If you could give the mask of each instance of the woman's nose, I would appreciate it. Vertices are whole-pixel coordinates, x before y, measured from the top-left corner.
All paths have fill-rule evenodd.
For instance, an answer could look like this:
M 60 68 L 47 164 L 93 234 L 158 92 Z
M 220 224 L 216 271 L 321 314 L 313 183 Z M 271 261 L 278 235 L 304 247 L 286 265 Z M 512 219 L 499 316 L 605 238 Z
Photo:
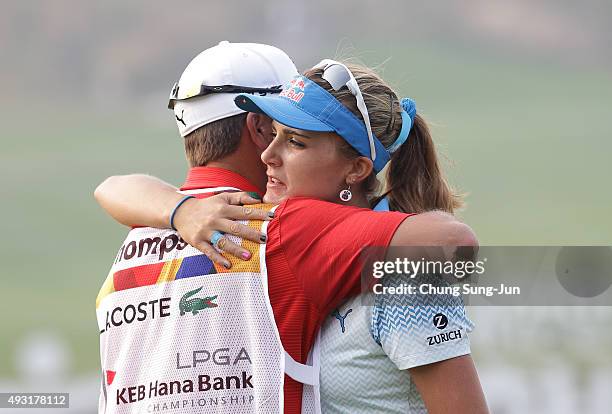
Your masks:
M 264 149 L 261 155 L 261 159 L 264 164 L 274 166 L 278 166 L 281 164 L 280 159 L 278 152 L 278 140 L 274 138 L 265 151 Z

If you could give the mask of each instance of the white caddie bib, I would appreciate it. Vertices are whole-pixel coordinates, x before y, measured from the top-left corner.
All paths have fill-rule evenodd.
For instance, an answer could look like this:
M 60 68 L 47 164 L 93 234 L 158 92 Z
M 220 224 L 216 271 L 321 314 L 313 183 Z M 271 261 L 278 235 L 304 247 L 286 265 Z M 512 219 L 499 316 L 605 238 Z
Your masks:
M 312 390 L 304 402 L 305 412 L 319 413 L 318 386 L 318 346 L 313 351 L 313 365 L 302 365 L 293 360 L 283 349 L 268 297 L 265 246 L 230 236 L 226 236 L 254 253 L 248 262 L 230 258 L 233 267 L 229 270 L 213 263 L 198 250 L 190 246 L 174 231 L 149 228 L 131 230 L 119 251 L 109 274 L 101 289 L 96 302 L 96 311 L 100 334 L 100 349 L 103 377 L 98 414 L 174 413 L 282 413 L 284 373 L 305 384 L 305 389 Z M 267 222 L 250 221 L 243 223 L 266 232 Z M 253 208 L 272 209 L 270 205 L 258 205 Z M 206 189 L 199 192 L 212 192 L 220 189 Z

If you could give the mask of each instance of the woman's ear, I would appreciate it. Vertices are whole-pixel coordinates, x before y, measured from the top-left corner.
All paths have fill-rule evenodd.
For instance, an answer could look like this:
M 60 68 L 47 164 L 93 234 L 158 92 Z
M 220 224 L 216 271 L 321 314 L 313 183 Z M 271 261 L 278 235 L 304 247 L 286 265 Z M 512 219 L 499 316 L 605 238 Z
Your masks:
M 373 162 L 369 158 L 363 157 L 358 157 L 350 161 L 352 162 L 348 173 L 346 177 L 347 182 L 355 183 L 359 183 L 365 180 L 372 173 L 373 167 Z
M 254 113 L 247 113 L 246 126 L 254 145 L 262 152 L 266 149 L 272 140 L 273 136 L 272 131 L 272 120 L 268 117 L 266 115 Z

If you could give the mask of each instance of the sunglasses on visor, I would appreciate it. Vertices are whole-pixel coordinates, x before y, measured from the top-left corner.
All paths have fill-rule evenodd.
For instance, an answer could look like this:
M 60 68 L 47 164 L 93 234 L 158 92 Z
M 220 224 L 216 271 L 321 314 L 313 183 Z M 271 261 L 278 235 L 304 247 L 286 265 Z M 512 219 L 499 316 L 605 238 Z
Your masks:
M 264 95 L 268 93 L 280 93 L 283 85 L 273 86 L 269 88 L 250 87 L 234 85 L 227 85 L 215 86 L 201 85 L 198 93 L 189 95 L 181 98 L 178 97 L 179 91 L 179 86 L 177 81 L 173 87 L 169 98 L 168 109 L 174 109 L 176 101 L 185 100 L 201 96 L 218 93 L 230 93 L 237 94 L 244 93 Z
M 365 124 L 368 136 L 372 161 L 376 160 L 376 151 L 374 141 L 374 137 L 371 128 L 369 114 L 359 86 L 354 76 L 347 66 L 339 62 L 329 59 L 324 59 L 315 66 L 316 69 L 323 69 L 323 73 L 322 78 L 328 82 L 336 92 L 346 86 L 356 99 L 357 105 Z

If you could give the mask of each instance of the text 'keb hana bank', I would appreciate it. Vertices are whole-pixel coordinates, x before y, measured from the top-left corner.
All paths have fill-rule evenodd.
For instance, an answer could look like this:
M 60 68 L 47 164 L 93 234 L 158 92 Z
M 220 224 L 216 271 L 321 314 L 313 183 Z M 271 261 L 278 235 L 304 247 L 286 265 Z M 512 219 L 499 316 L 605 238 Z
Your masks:
M 215 265 L 199 251 L 184 243 L 171 231 L 152 229 L 136 229 L 131 231 L 121 249 L 98 298 L 97 313 L 100 336 L 101 361 L 104 378 L 100 400 L 100 412 L 122 414 L 161 412 L 201 413 L 214 412 L 277 412 L 281 411 L 284 355 L 269 306 L 263 298 L 267 297 L 260 270 L 260 258 L 266 251 L 254 251 L 254 260 L 230 270 Z

